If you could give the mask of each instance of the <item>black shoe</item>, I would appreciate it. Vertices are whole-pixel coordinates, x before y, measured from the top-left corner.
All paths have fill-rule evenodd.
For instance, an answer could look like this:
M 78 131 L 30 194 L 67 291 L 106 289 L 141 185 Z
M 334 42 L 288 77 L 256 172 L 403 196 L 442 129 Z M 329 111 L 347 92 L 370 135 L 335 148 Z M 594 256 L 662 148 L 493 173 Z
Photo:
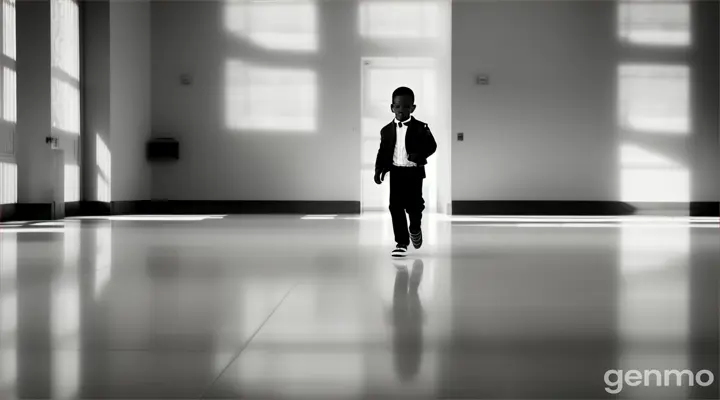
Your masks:
M 418 249 L 422 246 L 423 240 L 422 234 L 422 230 L 418 230 L 416 233 L 410 232 L 410 236 L 413 246 L 417 249 Z
M 405 257 L 407 254 L 407 245 L 404 245 L 398 244 L 394 250 L 393 248 L 392 255 L 394 257 Z

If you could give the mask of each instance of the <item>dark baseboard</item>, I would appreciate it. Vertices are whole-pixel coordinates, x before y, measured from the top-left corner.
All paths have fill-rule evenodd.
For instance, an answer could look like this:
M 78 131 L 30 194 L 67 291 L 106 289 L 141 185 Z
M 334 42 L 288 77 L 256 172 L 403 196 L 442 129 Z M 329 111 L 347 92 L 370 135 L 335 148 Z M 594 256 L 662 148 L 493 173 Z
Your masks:
M 635 208 L 626 203 L 618 202 L 588 201 L 452 201 L 452 215 L 522 215 L 526 216 L 533 215 L 566 216 L 597 216 L 602 215 L 606 216 L 631 215 L 635 213 Z
M 134 213 L 147 214 L 355 214 L 360 213 L 360 202 L 352 201 L 141 201 L 137 202 L 113 202 L 113 213 L 120 214 Z
M 3 221 L 7 221 L 20 220 L 15 218 L 17 211 L 17 204 L 2 204 L 0 207 L 0 221 L 5 222 Z
M 111 207 L 110 203 L 95 201 L 82 201 L 80 202 L 66 203 L 66 207 L 65 211 L 67 217 L 96 216 L 104 216 L 111 215 Z
M 336 214 L 359 214 L 361 210 L 359 201 L 122 201 L 107 203 L 91 201 L 65 203 L 65 213 L 67 217 L 139 214 Z M 572 215 L 582 216 L 603 215 L 607 216 L 632 215 L 646 212 L 660 214 L 666 213 L 670 214 L 679 213 L 683 215 L 711 217 L 720 217 L 720 202 L 666 203 L 637 203 L 578 201 L 452 201 L 452 215 L 547 215 L 551 216 Z M 0 221 L 41 220 L 53 220 L 53 208 L 51 204 L 0 204 Z
M 700 217 L 718 217 L 720 214 L 720 203 L 716 202 L 669 202 L 663 203 L 649 202 L 631 203 L 636 209 L 636 214 L 649 215 L 687 216 Z
M 720 213 L 720 202 L 663 203 L 630 203 L 605 201 L 452 201 L 453 215 L 526 215 L 561 216 L 565 215 L 574 216 L 618 216 L 644 214 L 655 215 L 674 215 L 704 217 L 718 217 Z
M 66 207 L 66 215 L 71 216 L 93 216 L 143 214 L 276 214 L 355 214 L 360 213 L 360 202 L 350 201 L 117 201 L 112 203 L 92 202 L 80 202 L 77 207 Z
M 51 203 L 43 204 L 44 203 L 35 204 L 22 203 L 18 204 L 7 204 L 0 206 L 0 221 L 21 221 L 50 220 L 54 219 L 54 211 Z
M 82 201 L 65 203 L 65 216 L 70 217 L 140 214 L 287 214 L 360 214 L 360 202 L 354 201 L 120 201 L 109 203 L 93 201 Z M 52 204 L 7 204 L 0 207 L 0 221 L 25 220 L 53 220 Z
M 690 215 L 700 217 L 720 217 L 720 202 L 694 202 L 690 204 Z

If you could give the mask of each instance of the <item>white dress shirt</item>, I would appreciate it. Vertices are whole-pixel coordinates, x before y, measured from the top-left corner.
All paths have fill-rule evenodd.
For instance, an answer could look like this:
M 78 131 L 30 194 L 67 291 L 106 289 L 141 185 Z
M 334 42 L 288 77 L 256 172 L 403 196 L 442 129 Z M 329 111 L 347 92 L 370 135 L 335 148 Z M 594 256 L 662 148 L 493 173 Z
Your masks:
M 406 141 L 407 126 L 406 123 L 410 122 L 411 119 L 404 121 L 402 127 L 398 127 L 397 124 L 402 121 L 399 121 L 395 118 L 394 121 L 396 132 L 396 143 L 393 158 L 393 163 L 395 166 L 406 167 L 416 166 L 416 163 L 412 162 L 408 160 L 408 155 L 405 147 Z

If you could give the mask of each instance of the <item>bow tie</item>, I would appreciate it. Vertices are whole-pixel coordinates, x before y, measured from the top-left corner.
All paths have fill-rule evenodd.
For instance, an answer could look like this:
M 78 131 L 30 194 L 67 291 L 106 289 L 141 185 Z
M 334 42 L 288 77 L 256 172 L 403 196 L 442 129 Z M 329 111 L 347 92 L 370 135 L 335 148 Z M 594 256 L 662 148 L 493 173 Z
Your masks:
M 408 123 L 398 122 L 397 126 L 399 127 L 397 128 L 402 128 L 403 125 L 408 126 Z

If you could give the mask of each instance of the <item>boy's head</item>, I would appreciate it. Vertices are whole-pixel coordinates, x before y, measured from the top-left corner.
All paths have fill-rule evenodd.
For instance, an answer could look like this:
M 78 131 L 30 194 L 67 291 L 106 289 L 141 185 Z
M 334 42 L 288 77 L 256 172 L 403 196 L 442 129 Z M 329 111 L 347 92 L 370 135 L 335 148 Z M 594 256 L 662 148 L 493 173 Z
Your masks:
M 414 93 L 409 87 L 399 87 L 393 92 L 392 97 L 391 112 L 395 113 L 395 118 L 399 121 L 405 121 L 410 118 L 411 114 L 414 112 L 416 107 L 414 103 L 415 99 Z

